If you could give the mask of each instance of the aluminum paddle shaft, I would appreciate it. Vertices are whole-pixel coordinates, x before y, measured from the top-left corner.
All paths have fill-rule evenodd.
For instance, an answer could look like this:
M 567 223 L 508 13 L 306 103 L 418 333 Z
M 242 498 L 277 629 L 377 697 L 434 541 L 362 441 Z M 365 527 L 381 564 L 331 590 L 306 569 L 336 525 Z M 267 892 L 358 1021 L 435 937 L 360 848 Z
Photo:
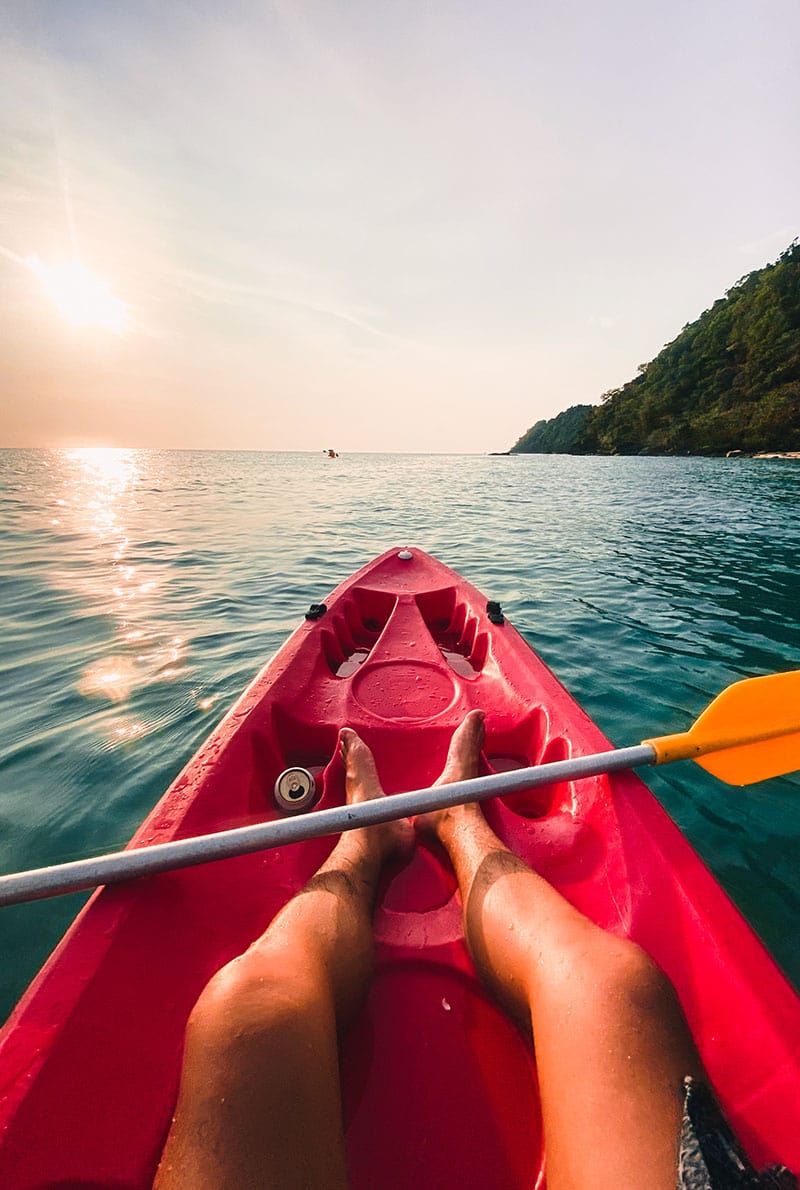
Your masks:
M 202 836 L 168 842 L 0 877 L 0 906 L 16 904 L 65 894 L 295 843 L 500 795 L 506 795 L 561 781 L 582 778 L 655 763 L 656 751 L 649 743 L 618 750 L 396 794 L 352 805 L 345 805 Z

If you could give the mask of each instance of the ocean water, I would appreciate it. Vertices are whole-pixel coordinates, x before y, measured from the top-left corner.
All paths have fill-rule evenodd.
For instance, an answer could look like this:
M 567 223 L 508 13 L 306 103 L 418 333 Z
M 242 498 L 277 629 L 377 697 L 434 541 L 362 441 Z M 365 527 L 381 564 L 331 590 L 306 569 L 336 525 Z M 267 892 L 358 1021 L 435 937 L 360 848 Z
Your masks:
M 679 459 L 353 455 L 125 451 L 0 451 L 0 871 L 14 871 L 115 849 L 123 844 L 215 723 L 302 617 L 303 611 L 374 555 L 394 545 L 414 544 L 433 553 L 503 605 L 506 614 L 618 746 L 686 727 L 717 692 L 736 678 L 799 667 L 800 464 L 780 461 Z M 800 980 L 800 779 L 786 777 L 743 790 L 722 785 L 686 762 L 644 777 L 797 985 Z M 0 910 L 0 1018 L 6 1014 L 87 896 L 81 895 Z

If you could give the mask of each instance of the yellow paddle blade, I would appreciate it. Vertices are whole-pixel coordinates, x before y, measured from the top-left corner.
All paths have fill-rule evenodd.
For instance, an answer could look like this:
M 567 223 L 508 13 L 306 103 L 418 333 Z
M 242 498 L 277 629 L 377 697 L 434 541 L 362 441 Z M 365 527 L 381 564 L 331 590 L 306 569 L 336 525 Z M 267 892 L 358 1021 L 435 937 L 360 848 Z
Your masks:
M 653 747 L 659 764 L 687 758 L 693 759 L 713 775 L 730 784 L 744 785 L 800 770 L 800 670 L 738 681 L 722 692 L 699 717 L 689 731 L 644 741 Z

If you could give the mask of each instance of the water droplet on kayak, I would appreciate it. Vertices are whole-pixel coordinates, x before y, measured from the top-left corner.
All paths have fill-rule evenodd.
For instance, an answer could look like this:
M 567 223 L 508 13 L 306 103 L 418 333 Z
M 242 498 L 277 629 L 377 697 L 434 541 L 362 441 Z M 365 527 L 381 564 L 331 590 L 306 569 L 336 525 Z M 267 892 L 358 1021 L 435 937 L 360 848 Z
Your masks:
M 448 1012 L 451 1011 L 451 1006 L 447 999 L 443 997 L 441 1002 L 444 1010 Z

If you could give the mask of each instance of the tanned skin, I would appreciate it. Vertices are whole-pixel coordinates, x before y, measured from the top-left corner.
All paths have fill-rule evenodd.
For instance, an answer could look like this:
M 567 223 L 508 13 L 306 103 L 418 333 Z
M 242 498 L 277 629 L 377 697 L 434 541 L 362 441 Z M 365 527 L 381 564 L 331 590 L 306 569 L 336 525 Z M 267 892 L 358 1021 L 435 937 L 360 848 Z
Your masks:
M 348 1186 L 339 1076 L 339 1040 L 365 997 L 374 964 L 372 917 L 380 872 L 387 859 L 410 853 L 416 833 L 437 838 L 449 855 L 459 883 L 467 944 L 480 979 L 524 1031 L 532 1032 L 540 1086 L 549 1190 L 675 1190 L 684 1076 L 703 1077 L 701 1064 L 671 983 L 639 947 L 594 925 L 499 841 L 474 803 L 406 820 L 343 833 L 326 863 L 247 951 L 220 970 L 203 992 L 188 1022 L 179 1099 L 155 1182 L 156 1190 L 343 1190 Z M 383 796 L 373 754 L 352 729 L 339 733 L 348 804 Z M 476 777 L 484 734 L 482 712 L 472 711 L 454 733 L 440 783 Z

